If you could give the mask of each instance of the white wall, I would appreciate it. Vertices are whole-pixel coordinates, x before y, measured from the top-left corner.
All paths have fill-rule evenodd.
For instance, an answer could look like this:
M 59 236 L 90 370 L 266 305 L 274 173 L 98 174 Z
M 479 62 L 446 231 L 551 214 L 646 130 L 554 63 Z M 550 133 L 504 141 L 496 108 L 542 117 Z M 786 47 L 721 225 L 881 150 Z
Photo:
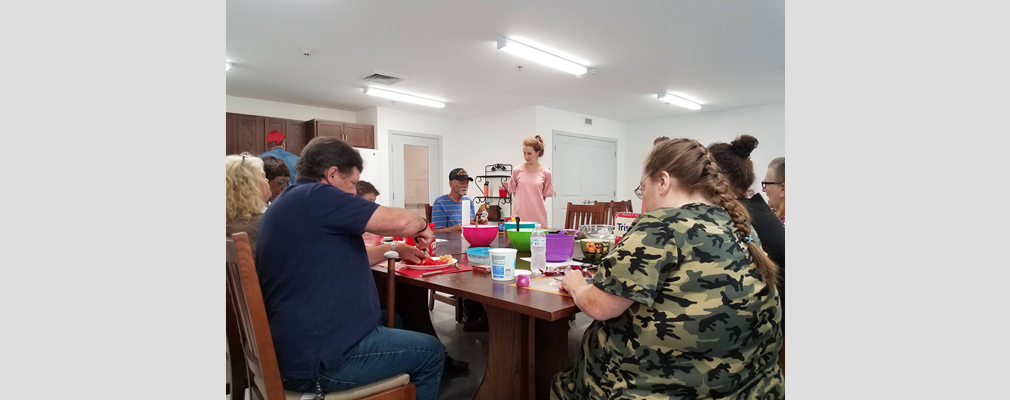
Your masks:
M 751 155 L 755 170 L 756 179 L 752 189 L 760 193 L 760 183 L 766 172 L 768 163 L 776 157 L 785 156 L 785 103 L 695 114 L 629 123 L 627 127 L 628 143 L 625 154 L 629 166 L 626 172 L 626 181 L 633 183 L 631 191 L 641 178 L 641 167 L 656 137 L 667 136 L 672 138 L 683 137 L 694 139 L 707 146 L 715 142 L 730 142 L 739 135 L 746 134 L 756 137 L 759 141 L 759 145 Z M 641 201 L 633 197 L 637 208 Z
M 231 96 L 226 96 L 226 112 L 298 120 L 320 119 L 347 122 L 364 123 L 356 120 L 356 113 L 348 111 L 269 101 Z
M 452 142 L 452 150 L 447 153 L 445 168 L 463 167 L 471 176 L 483 174 L 487 165 L 496 163 L 511 164 L 515 168 L 524 163 L 522 152 L 522 140 L 535 136 L 536 114 L 536 107 L 533 106 L 474 118 L 461 121 L 459 140 Z M 482 196 L 482 188 L 472 183 L 468 197 Z M 510 215 L 510 205 L 502 205 L 503 216 Z M 497 185 L 491 181 L 490 190 L 495 193 Z M 448 191 L 448 183 L 446 175 L 445 190 Z
M 590 115 L 570 112 L 536 105 L 537 112 L 536 123 L 536 131 L 544 140 L 547 146 L 544 156 L 540 159 L 542 164 L 553 170 L 552 156 L 553 152 L 553 134 L 555 130 L 585 135 L 617 139 L 617 164 L 616 178 L 617 200 L 632 198 L 634 186 L 627 188 L 626 178 L 627 174 L 626 147 L 626 123 L 597 117 Z M 560 224 L 553 222 L 553 198 L 548 198 L 546 204 L 548 211 L 548 227 L 558 227 Z M 583 122 L 585 118 L 590 118 L 594 121 L 592 125 L 587 125 Z M 562 226 L 563 221 L 559 221 Z

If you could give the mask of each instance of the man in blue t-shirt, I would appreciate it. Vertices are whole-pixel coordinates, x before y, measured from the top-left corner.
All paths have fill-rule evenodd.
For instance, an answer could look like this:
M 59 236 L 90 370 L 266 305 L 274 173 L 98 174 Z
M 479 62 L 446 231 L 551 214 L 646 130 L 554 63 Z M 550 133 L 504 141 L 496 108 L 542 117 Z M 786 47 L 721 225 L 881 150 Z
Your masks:
M 469 182 L 473 181 L 463 168 L 454 168 L 449 174 L 450 193 L 437 197 L 432 205 L 431 222 L 435 224 L 435 232 L 452 232 L 461 233 L 462 219 L 462 201 L 470 199 L 465 196 L 469 186 Z M 466 223 L 473 224 L 474 210 L 473 204 L 471 200 L 469 214 L 470 218 Z
M 283 161 L 289 170 L 289 182 L 293 184 L 296 180 L 296 173 L 298 156 L 286 151 L 285 135 L 281 132 L 275 130 L 267 133 L 267 148 L 270 150 L 259 155 L 260 159 L 266 156 L 273 156 Z
M 445 349 L 436 336 L 380 326 L 380 304 L 370 266 L 385 260 L 383 253 L 390 250 L 398 251 L 401 257 L 415 261 L 424 254 L 415 248 L 387 244 L 366 248 L 362 238 L 364 232 L 387 236 L 412 236 L 424 248 L 435 238 L 426 222 L 411 211 L 385 207 L 355 195 L 363 163 L 359 153 L 342 140 L 331 137 L 317 137 L 304 149 L 297 180 L 268 207 L 260 222 L 256 248 L 256 265 L 283 385 L 286 389 L 305 392 L 345 390 L 407 372 L 415 385 L 418 399 L 436 399 L 444 366 Z

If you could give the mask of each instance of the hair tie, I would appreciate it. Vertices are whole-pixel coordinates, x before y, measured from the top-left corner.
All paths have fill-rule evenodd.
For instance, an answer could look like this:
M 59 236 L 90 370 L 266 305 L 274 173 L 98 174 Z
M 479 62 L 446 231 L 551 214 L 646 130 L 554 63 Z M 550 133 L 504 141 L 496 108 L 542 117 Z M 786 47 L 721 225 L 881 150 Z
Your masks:
M 753 240 L 752 236 L 750 235 L 747 236 L 742 239 L 747 243 L 751 243 Z

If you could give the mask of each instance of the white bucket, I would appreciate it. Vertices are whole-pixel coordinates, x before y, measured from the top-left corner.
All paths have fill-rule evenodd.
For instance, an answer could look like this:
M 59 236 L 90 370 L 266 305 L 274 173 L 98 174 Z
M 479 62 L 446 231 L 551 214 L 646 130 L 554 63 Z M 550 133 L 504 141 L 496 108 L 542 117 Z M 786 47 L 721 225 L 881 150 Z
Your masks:
M 517 254 L 517 250 L 513 248 L 493 248 L 488 250 L 491 259 L 492 275 L 492 279 L 498 281 L 510 281 L 515 279 L 515 265 Z

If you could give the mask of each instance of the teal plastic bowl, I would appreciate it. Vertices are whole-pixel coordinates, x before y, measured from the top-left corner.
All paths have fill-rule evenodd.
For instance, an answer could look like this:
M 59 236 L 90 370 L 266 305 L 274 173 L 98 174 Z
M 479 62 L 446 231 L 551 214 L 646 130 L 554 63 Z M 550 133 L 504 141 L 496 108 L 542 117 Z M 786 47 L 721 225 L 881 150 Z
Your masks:
M 531 229 L 535 228 L 536 222 L 526 222 L 524 221 L 520 223 L 520 229 Z M 504 226 L 506 231 L 510 230 L 514 231 L 516 229 L 516 225 L 515 221 L 510 221 L 508 222 L 504 222 Z
M 511 246 L 521 252 L 530 252 L 530 237 L 533 229 L 521 229 L 517 232 L 515 229 L 506 231 L 510 242 Z

